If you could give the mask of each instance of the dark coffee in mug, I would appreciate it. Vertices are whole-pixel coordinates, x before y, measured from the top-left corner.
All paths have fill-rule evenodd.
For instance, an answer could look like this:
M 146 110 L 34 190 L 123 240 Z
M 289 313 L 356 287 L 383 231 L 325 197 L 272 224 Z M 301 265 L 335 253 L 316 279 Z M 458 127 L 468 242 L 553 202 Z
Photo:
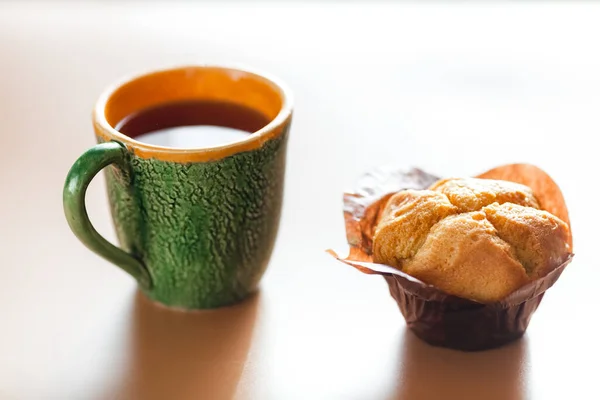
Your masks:
M 122 119 L 115 127 L 120 132 L 143 143 L 168 147 L 193 148 L 225 145 L 245 139 L 248 135 L 261 129 L 269 123 L 269 118 L 255 110 L 232 102 L 201 100 L 190 100 L 166 103 L 139 111 Z

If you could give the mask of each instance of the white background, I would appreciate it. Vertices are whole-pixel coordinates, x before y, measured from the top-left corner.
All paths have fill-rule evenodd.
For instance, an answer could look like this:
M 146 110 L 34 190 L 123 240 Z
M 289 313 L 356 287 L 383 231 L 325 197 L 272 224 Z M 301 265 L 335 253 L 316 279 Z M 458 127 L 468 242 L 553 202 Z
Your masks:
M 265 307 L 236 393 L 243 398 L 391 398 L 410 382 L 400 343 L 406 343 L 403 324 L 383 282 L 349 270 L 327 258 L 324 248 L 345 248 L 340 196 L 364 170 L 379 164 L 416 165 L 442 175 L 470 175 L 507 162 L 531 162 L 547 170 L 562 187 L 571 211 L 577 258 L 546 297 L 532 322 L 513 374 L 505 379 L 519 381 L 516 398 L 599 399 L 600 315 L 596 294 L 600 273 L 597 250 L 600 107 L 600 6 L 591 2 L 422 4 L 386 2 L 364 5 L 357 2 L 259 3 L 114 4 L 101 3 L 0 3 L 0 321 L 0 395 L 4 398 L 106 398 L 117 392 L 127 364 L 126 325 L 134 284 L 128 277 L 84 249 L 71 234 L 63 220 L 60 193 L 66 171 L 79 154 L 94 143 L 89 119 L 95 98 L 107 84 L 129 73 L 178 64 L 200 62 L 247 64 L 282 77 L 295 92 L 295 114 L 288 161 L 285 207 L 277 247 L 262 287 Z M 486 376 L 464 375 L 452 368 L 454 355 L 440 351 L 432 362 L 432 387 L 445 385 L 444 375 L 473 386 Z M 88 196 L 89 210 L 99 230 L 113 237 L 101 180 L 96 180 Z M 506 373 L 488 365 L 486 374 Z M 486 367 L 485 354 L 473 357 Z

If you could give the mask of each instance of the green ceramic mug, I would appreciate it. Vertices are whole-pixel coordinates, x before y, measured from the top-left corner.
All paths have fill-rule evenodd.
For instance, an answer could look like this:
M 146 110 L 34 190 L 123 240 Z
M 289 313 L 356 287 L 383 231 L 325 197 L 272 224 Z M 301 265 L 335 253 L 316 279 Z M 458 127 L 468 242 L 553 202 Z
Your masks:
M 213 308 L 239 302 L 255 290 L 268 264 L 278 229 L 283 192 L 287 141 L 292 115 L 292 105 L 289 91 L 279 81 L 246 70 L 211 66 L 191 66 L 159 71 L 134 77 L 112 87 L 100 97 L 93 114 L 93 123 L 98 144 L 87 151 L 78 159 L 68 173 L 63 192 L 64 211 L 72 231 L 90 249 L 127 272 L 136 279 L 142 291 L 151 299 L 168 306 L 186 309 Z M 261 129 L 232 144 L 203 148 L 174 148 L 157 146 L 134 140 L 114 128 L 123 118 L 145 109 L 166 103 L 190 100 L 224 101 L 247 107 L 264 115 L 270 122 Z M 116 247 L 103 238 L 90 223 L 85 206 L 85 195 L 87 187 L 96 174 L 104 168 L 112 215 L 121 248 Z

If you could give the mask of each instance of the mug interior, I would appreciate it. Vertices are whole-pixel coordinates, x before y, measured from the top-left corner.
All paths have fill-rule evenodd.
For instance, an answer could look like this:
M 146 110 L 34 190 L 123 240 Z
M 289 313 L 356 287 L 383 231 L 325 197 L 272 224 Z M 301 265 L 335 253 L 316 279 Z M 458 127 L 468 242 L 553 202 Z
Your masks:
M 197 152 L 197 158 L 218 158 L 243 150 L 250 150 L 260 146 L 268 139 L 281 133 L 291 118 L 291 106 L 290 97 L 282 83 L 273 78 L 268 78 L 264 75 L 241 69 L 213 66 L 191 66 L 158 71 L 138 76 L 124 81 L 107 90 L 98 101 L 94 114 L 94 123 L 97 136 L 105 140 L 117 140 L 122 142 L 139 155 L 162 159 L 168 152 L 171 158 L 175 152 L 185 152 L 188 159 L 191 152 Z M 247 137 L 235 143 L 220 146 L 196 148 L 176 148 L 160 146 L 136 141 L 134 135 L 125 135 L 117 129 L 119 123 L 130 116 L 145 110 L 168 104 L 188 101 L 203 101 L 228 103 L 247 108 L 261 114 L 268 123 Z M 200 156 L 200 152 L 212 151 L 213 155 Z M 228 124 L 218 124 L 223 127 Z

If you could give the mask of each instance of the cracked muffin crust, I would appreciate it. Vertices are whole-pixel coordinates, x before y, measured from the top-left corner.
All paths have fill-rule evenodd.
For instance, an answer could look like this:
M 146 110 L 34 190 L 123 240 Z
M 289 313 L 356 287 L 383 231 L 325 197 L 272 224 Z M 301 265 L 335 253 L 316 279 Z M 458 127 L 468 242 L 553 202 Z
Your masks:
M 533 191 L 526 186 L 511 182 L 497 180 L 469 178 L 439 180 L 427 190 L 406 190 L 398 192 L 389 199 L 382 213 L 373 238 L 373 261 L 395 267 L 450 294 L 486 303 L 501 300 L 515 290 L 529 282 L 545 275 L 568 258 L 571 251 L 569 244 L 570 233 L 567 224 L 555 216 L 541 209 Z

